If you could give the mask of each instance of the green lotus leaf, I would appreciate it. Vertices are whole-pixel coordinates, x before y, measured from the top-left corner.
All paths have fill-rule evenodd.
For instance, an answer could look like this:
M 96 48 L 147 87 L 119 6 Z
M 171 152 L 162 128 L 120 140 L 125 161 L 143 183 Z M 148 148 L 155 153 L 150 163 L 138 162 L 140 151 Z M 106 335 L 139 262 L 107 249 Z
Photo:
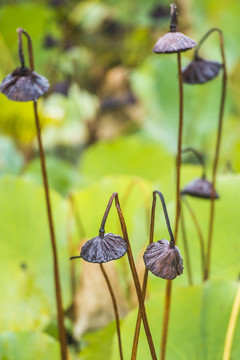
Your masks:
M 49 322 L 50 317 L 56 314 L 52 252 L 46 210 L 43 188 L 25 180 L 5 176 L 0 179 L 0 250 L 1 291 L 0 304 L 1 330 L 18 330 L 41 329 Z M 64 306 L 68 305 L 70 301 L 69 280 L 69 253 L 67 241 L 66 226 L 68 207 L 65 201 L 56 193 L 52 191 L 51 196 L 56 236 L 62 290 Z
M 58 342 L 51 337 L 47 335 L 42 333 L 26 332 L 4 332 L 0 334 L 0 358 L 3 360 L 31 360 L 36 359 L 41 360 L 45 360 L 60 359 L 60 346 Z
M 167 348 L 167 360 L 183 360 L 191 359 L 196 360 L 222 360 L 225 338 L 231 311 L 238 284 L 237 282 L 214 281 L 191 287 L 174 287 L 172 293 L 172 300 L 170 321 Z M 152 297 L 147 303 L 147 312 L 157 354 L 160 354 L 160 344 L 162 329 L 164 302 L 164 292 L 160 292 Z M 130 359 L 132 344 L 137 312 L 134 309 L 125 319 L 121 329 L 124 353 L 125 359 Z M 151 358 L 144 331 L 141 329 L 138 352 L 139 359 L 144 358 Z M 233 343 L 231 360 L 240 358 L 240 346 L 237 335 L 240 328 L 240 318 L 238 318 L 236 332 Z M 111 360 L 117 360 L 118 352 L 116 336 Z

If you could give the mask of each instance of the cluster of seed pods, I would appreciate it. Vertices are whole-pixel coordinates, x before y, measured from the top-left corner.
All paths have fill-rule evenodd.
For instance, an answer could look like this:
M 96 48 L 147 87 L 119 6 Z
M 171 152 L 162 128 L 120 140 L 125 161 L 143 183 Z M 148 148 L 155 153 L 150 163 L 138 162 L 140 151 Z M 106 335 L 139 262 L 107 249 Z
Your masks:
M 152 216 L 149 244 L 143 256 L 146 269 L 143 286 L 141 290 L 133 259 L 131 247 L 128 237 L 125 223 L 120 206 L 117 193 L 112 195 L 104 215 L 98 235 L 85 243 L 81 250 L 80 255 L 71 257 L 71 259 L 81 258 L 88 262 L 101 264 L 101 269 L 108 284 L 114 307 L 116 309 L 116 301 L 108 278 L 102 264 L 110 261 L 119 259 L 127 253 L 139 302 L 139 311 L 134 340 L 132 355 L 132 360 L 136 358 L 140 325 L 142 318 L 152 358 L 157 359 L 145 311 L 144 300 L 146 291 L 148 270 L 155 275 L 166 280 L 172 280 L 183 273 L 183 260 L 174 238 L 171 228 L 164 197 L 159 191 L 155 191 L 153 195 Z M 180 214 L 180 195 L 198 197 L 204 199 L 212 199 L 212 216 L 210 224 L 209 247 L 211 246 L 211 240 L 214 209 L 213 200 L 218 199 L 219 196 L 215 189 L 215 184 L 221 133 L 218 136 L 217 150 L 215 158 L 212 182 L 208 181 L 204 170 L 201 178 L 193 180 L 180 191 L 180 170 L 182 149 L 183 101 L 182 82 L 189 84 L 203 84 L 210 80 L 214 79 L 225 66 L 222 35 L 220 29 L 212 29 L 201 40 L 195 52 L 193 61 L 181 72 L 181 53 L 194 48 L 197 44 L 192 39 L 177 31 L 177 19 L 176 6 L 171 4 L 171 16 L 170 31 L 159 39 L 153 48 L 153 52 L 159 54 L 169 54 L 176 53 L 178 57 L 178 64 L 180 96 L 179 129 L 177 163 L 176 214 L 175 227 L 175 239 L 177 235 L 178 222 Z M 34 71 L 34 64 L 31 37 L 24 29 L 18 29 L 19 51 L 20 66 L 5 78 L 0 85 L 0 91 L 7 96 L 10 100 L 24 102 L 32 101 L 34 105 L 34 111 L 36 123 L 45 193 L 54 264 L 54 271 L 55 287 L 62 360 L 67 360 L 66 340 L 63 319 L 63 313 L 57 256 L 55 237 L 52 215 L 44 153 L 42 144 L 39 120 L 37 110 L 37 99 L 45 93 L 49 87 L 48 80 Z M 220 34 L 223 59 L 223 65 L 217 62 L 202 59 L 198 54 L 199 47 L 214 30 Z M 156 198 L 157 194 L 161 201 L 170 237 L 170 241 L 163 239 L 153 242 L 154 220 Z M 105 224 L 114 198 L 122 229 L 123 237 L 112 233 L 105 233 Z M 26 68 L 22 44 L 22 33 L 28 38 L 28 47 L 30 68 Z M 115 312 L 119 344 L 120 359 L 123 359 L 118 311 Z M 225 89 L 223 86 L 222 105 L 219 122 L 222 122 Z M 166 345 L 166 327 L 165 331 L 164 348 Z M 165 355 L 165 348 L 162 354 L 162 360 Z M 197 154 L 198 160 L 202 156 Z M 194 150 L 195 156 L 198 151 Z M 200 162 L 204 168 L 204 163 Z

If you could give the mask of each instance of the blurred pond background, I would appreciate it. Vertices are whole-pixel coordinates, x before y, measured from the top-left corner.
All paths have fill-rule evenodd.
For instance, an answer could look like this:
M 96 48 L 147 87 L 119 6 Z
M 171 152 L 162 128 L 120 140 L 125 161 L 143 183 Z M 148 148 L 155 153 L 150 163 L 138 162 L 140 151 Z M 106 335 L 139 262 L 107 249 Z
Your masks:
M 118 190 L 140 276 L 144 270 L 142 255 L 148 241 L 152 192 L 156 189 L 163 192 L 168 206 L 171 222 L 174 223 L 175 203 L 175 160 L 177 148 L 178 114 L 177 55 L 157 55 L 152 53 L 153 44 L 169 29 L 169 1 L 143 0 L 44 0 L 0 0 L 0 74 L 2 79 L 19 65 L 16 28 L 23 27 L 32 36 L 36 71 L 50 81 L 50 89 L 39 101 L 40 116 L 54 215 L 67 334 L 72 360 L 114 360 L 119 358 L 113 313 L 109 295 L 98 266 L 81 261 L 69 262 L 69 257 L 78 254 L 83 243 L 98 234 L 101 219 L 111 193 Z M 197 42 L 211 27 L 218 27 L 223 31 L 228 75 L 227 97 L 224 115 L 224 127 L 217 184 L 220 199 L 217 203 L 213 242 L 211 274 L 210 281 L 202 283 L 200 247 L 197 234 L 190 215 L 184 210 L 193 281 L 190 287 L 186 263 L 184 274 L 173 282 L 173 300 L 166 360 L 197 359 L 209 360 L 222 359 L 225 337 L 240 273 L 240 229 L 239 225 L 240 201 L 240 41 L 240 2 L 235 0 L 183 0 L 176 2 L 179 15 L 179 29 Z M 0 306 L 0 360 L 60 359 L 56 319 L 52 259 L 32 104 L 12 102 L 1 94 L 0 99 Z M 184 122 L 183 147 L 194 147 L 203 154 L 206 163 L 207 177 L 211 177 L 220 102 L 221 75 L 205 85 L 192 86 L 184 84 Z M 137 300 L 125 258 L 106 266 L 116 293 L 122 321 L 124 355 L 129 360 L 136 317 Z M 165 282 L 151 275 L 149 281 L 147 308 L 156 349 L 160 348 Z M 207 200 L 192 199 L 188 201 L 195 210 L 206 242 L 210 204 Z M 186 154 L 183 158 L 181 186 L 201 175 L 201 169 L 194 157 Z M 218 35 L 210 36 L 199 54 L 208 59 L 221 62 Z M 155 240 L 168 237 L 160 205 L 156 217 Z M 107 222 L 107 232 L 121 233 L 116 212 L 113 208 Z M 144 333 L 140 332 L 139 359 L 148 359 L 150 355 Z M 234 335 L 231 359 L 240 359 L 240 343 Z M 193 50 L 182 55 L 183 67 L 191 62 Z M 184 259 L 185 251 L 180 233 L 179 246 Z M 239 318 L 235 334 L 240 332 Z

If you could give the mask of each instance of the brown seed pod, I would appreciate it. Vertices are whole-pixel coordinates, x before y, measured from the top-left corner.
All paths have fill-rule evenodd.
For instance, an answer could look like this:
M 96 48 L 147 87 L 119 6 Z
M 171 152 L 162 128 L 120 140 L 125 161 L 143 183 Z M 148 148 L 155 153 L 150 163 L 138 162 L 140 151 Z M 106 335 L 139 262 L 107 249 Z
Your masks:
M 203 178 L 199 178 L 197 179 L 196 179 L 187 184 L 181 192 L 182 195 L 189 195 L 189 196 L 201 198 L 206 199 L 211 199 L 212 189 L 212 183 L 207 180 L 208 179 Z M 220 198 L 219 197 L 218 193 L 214 190 L 214 198 L 216 199 Z
M 3 80 L 0 85 L 0 91 L 7 96 L 10 100 L 24 102 L 32 101 L 36 100 L 48 90 L 49 84 L 48 80 L 44 77 L 29 69 L 25 67 L 20 67 L 15 69 L 12 73 L 6 76 Z
M 182 71 L 183 81 L 184 83 L 193 84 L 203 84 L 215 78 L 219 73 L 222 66 L 219 62 L 209 61 L 203 59 L 199 57 L 198 57 L 193 61 Z
M 165 238 L 156 242 L 149 244 L 143 256 L 144 261 L 147 269 L 155 275 L 164 279 L 168 280 L 172 280 L 183 273 L 183 260 L 179 250 L 175 245 L 172 246 L 171 242 L 167 241 Z
M 94 263 L 104 263 L 112 260 L 116 260 L 124 256 L 127 251 L 127 244 L 125 240 L 121 236 L 110 233 L 98 236 L 86 242 L 83 246 L 81 250 L 80 256 L 86 261 Z
M 173 31 L 175 32 L 170 32 L 166 34 L 158 40 L 153 49 L 153 52 L 159 54 L 166 54 L 184 52 L 193 48 L 197 45 L 195 41 L 194 41 L 180 32 Z

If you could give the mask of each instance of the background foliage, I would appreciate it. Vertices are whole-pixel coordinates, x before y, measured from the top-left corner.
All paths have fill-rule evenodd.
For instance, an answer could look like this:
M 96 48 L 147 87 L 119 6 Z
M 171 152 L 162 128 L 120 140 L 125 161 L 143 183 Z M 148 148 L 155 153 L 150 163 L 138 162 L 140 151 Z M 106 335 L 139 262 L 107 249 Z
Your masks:
M 148 240 L 152 190 L 157 189 L 163 192 L 166 199 L 172 224 L 174 219 L 175 181 L 175 163 L 178 111 L 178 93 L 176 56 L 155 56 L 151 51 L 156 40 L 169 29 L 169 1 L 119 0 L 80 1 L 68 0 L 8 1 L 0 0 L 0 74 L 2 79 L 18 65 L 16 28 L 24 27 L 33 38 L 36 71 L 47 77 L 51 85 L 50 90 L 39 103 L 56 230 L 66 322 L 72 359 L 118 360 L 116 338 L 110 301 L 102 304 L 96 295 L 105 289 L 102 282 L 95 289 L 98 267 L 92 264 L 91 272 L 80 262 L 69 264 L 69 257 L 78 253 L 82 242 L 96 235 L 108 200 L 113 191 L 118 191 L 123 208 L 140 276 L 143 272 L 142 255 Z M 0 307 L 0 359 L 58 359 L 59 353 L 51 251 L 33 117 L 32 104 L 14 103 L 0 95 L 0 262 L 1 284 Z M 187 210 L 184 211 L 190 250 L 190 259 L 194 285 L 189 287 L 186 263 L 184 274 L 174 281 L 167 359 L 221 359 L 228 322 L 237 287 L 240 270 L 239 214 L 240 210 L 240 138 L 239 73 L 240 65 L 239 22 L 240 2 L 219 0 L 187 1 L 177 1 L 180 29 L 197 41 L 210 27 L 220 27 L 224 34 L 228 75 L 227 99 L 224 117 L 224 129 L 217 189 L 221 197 L 217 202 L 212 255 L 211 281 L 202 284 L 200 249 L 197 234 Z M 204 86 L 184 86 L 185 107 L 184 114 L 184 146 L 192 146 L 203 152 L 207 167 L 207 176 L 211 174 L 220 99 L 221 76 Z M 124 257 L 111 267 L 112 279 L 120 300 L 125 358 L 128 359 L 136 316 L 136 299 Z M 147 308 L 156 346 L 160 343 L 165 281 L 150 276 L 149 282 Z M 206 238 L 210 205 L 208 201 L 194 199 L 189 202 L 195 210 L 203 233 Z M 181 186 L 202 173 L 192 157 L 185 155 Z M 207 58 L 220 61 L 218 37 L 214 35 L 202 49 L 201 54 Z M 168 237 L 159 204 L 154 240 Z M 120 232 L 116 214 L 113 210 L 107 222 L 107 231 Z M 234 336 L 231 359 L 240 359 L 239 340 Z M 149 356 L 145 336 L 141 333 L 139 353 Z M 191 60 L 191 51 L 183 55 L 184 66 Z M 184 259 L 185 253 L 181 236 L 178 243 Z M 237 321 L 236 335 L 240 330 L 240 320 Z M 89 299 L 91 307 L 82 299 Z

